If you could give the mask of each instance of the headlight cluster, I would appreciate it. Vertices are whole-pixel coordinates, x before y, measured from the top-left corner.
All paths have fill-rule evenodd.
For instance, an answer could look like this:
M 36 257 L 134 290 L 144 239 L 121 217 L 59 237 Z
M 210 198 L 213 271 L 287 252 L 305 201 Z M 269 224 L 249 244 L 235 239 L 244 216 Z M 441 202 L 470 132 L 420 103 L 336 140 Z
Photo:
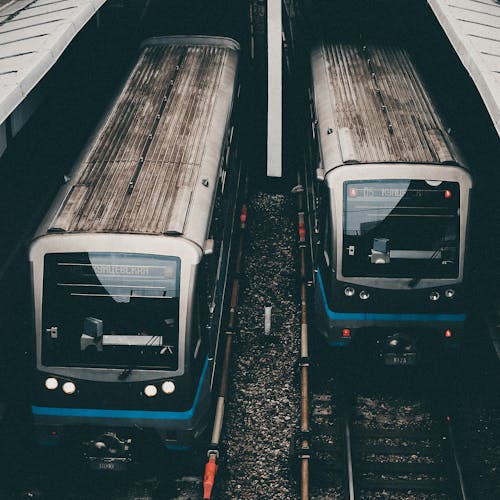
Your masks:
M 66 381 L 62 383 L 62 390 L 65 394 L 70 395 L 76 393 L 76 386 L 74 382 L 70 381 Z M 58 379 L 54 377 L 48 377 L 44 383 L 46 389 L 52 391 L 58 388 L 60 383 Z
M 169 395 L 174 393 L 175 389 L 175 382 L 168 380 L 163 382 L 161 386 L 161 390 L 164 394 Z M 146 397 L 150 398 L 155 397 L 158 393 L 158 386 L 151 384 L 149 384 L 144 387 L 143 393 Z
M 356 290 L 352 286 L 348 286 L 344 289 L 344 293 L 346 297 L 352 297 L 356 295 Z M 429 299 L 432 301 L 439 301 L 441 294 L 436 290 L 432 290 L 429 295 Z M 370 293 L 366 290 L 362 289 L 359 293 L 359 298 L 362 300 L 366 300 L 370 298 Z M 449 299 L 454 298 L 455 294 L 455 290 L 451 289 L 445 289 L 444 296 Z
M 344 294 L 348 297 L 353 297 L 356 293 L 356 291 L 353 287 L 349 286 L 344 289 Z M 370 297 L 370 293 L 369 292 L 365 290 L 361 290 L 359 293 L 359 298 L 362 300 L 366 300 Z
M 70 395 L 76 392 L 76 386 L 73 382 L 69 381 L 67 382 L 66 382 L 62 385 L 62 389 L 64 393 Z
M 68 395 L 71 395 L 75 393 L 77 389 L 75 383 L 71 381 L 63 381 L 61 388 L 64 393 Z M 169 395 L 175 393 L 175 382 L 168 380 L 163 382 L 161 386 L 161 390 L 164 394 Z M 53 377 L 49 377 L 45 379 L 44 385 L 46 389 L 52 391 L 56 390 L 59 386 L 60 382 L 57 378 Z M 143 392 L 144 395 L 149 398 L 155 397 L 159 391 L 157 385 L 149 384 L 144 387 Z
M 440 294 L 436 289 L 429 294 L 429 298 L 431 301 L 435 301 L 439 300 L 440 296 Z M 444 295 L 446 298 L 450 299 L 454 298 L 455 294 L 455 290 L 454 290 L 450 288 L 445 290 Z

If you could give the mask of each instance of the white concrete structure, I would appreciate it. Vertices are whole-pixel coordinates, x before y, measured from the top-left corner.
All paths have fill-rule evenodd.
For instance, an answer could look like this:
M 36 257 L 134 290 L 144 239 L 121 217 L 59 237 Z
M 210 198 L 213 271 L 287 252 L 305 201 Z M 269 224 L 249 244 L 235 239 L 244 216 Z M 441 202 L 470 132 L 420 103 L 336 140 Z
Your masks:
M 281 0 L 268 0 L 267 5 L 267 29 L 268 51 L 268 100 L 267 123 L 267 175 L 273 177 L 281 177 L 282 173 L 282 21 Z
M 55 63 L 75 36 L 96 13 L 106 0 L 14 0 L 0 8 L 0 154 L 5 150 L 8 135 L 14 136 L 31 115 L 39 102 L 40 97 L 34 89 L 43 77 Z
M 500 136 L 500 2 L 493 0 L 427 0 L 464 65 L 474 81 L 490 115 L 497 131 Z

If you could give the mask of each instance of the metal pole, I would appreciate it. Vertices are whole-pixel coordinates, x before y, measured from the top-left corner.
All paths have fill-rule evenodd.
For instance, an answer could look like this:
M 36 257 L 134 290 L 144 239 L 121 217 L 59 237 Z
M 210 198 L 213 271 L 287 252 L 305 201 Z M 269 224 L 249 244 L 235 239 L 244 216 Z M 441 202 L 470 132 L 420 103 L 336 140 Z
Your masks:
M 282 9 L 281 0 L 267 0 L 267 35 L 268 57 L 268 94 L 267 131 L 267 172 L 268 176 L 277 177 L 282 177 Z

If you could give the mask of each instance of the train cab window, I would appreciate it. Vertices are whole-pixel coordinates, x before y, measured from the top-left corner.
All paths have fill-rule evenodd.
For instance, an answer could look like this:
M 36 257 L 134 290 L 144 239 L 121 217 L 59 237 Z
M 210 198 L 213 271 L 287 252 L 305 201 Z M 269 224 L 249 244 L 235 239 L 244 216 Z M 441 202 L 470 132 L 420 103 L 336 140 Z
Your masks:
M 148 369 L 158 368 L 175 370 L 178 366 L 180 258 L 140 254 L 112 253 L 67 253 L 45 255 L 43 300 L 42 363 L 48 366 L 133 367 Z
M 458 277 L 459 253 L 459 225 L 460 191 L 458 182 L 415 180 L 371 180 L 344 182 L 342 270 L 343 276 L 437 278 L 454 278 Z

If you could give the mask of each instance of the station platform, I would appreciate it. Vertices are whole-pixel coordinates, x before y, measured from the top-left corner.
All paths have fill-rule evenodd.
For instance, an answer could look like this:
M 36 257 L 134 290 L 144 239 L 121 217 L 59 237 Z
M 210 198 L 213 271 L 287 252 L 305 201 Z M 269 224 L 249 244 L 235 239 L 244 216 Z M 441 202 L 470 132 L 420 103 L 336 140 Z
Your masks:
M 0 0 L 0 155 L 5 150 L 8 137 L 15 136 L 35 109 L 40 99 L 35 90 L 39 82 L 55 63 L 72 40 L 91 18 L 92 19 L 106 0 L 13 0 L 9 2 Z
M 498 134 L 500 135 L 500 2 L 496 0 L 427 0 L 429 4 L 451 43 L 474 82 L 486 106 Z

